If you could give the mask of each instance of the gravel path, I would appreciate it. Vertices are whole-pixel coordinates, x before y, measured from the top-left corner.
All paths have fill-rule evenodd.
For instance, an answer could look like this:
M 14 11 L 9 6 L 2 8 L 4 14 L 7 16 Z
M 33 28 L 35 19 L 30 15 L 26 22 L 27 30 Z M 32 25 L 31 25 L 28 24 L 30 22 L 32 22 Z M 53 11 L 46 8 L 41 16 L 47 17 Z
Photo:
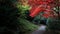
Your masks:
M 40 25 L 38 29 L 39 30 L 37 30 L 31 33 L 34 34 L 44 34 L 44 33 L 46 30 L 46 26 L 44 25 Z

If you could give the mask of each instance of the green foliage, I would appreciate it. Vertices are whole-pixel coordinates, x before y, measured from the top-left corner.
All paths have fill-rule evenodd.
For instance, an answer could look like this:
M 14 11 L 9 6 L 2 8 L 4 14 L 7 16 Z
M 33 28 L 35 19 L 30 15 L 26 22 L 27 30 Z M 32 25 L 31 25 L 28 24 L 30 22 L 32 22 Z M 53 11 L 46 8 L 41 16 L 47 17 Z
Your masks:
M 27 5 L 25 6 L 17 4 L 17 6 L 20 12 L 22 18 L 26 18 L 26 12 L 29 12 L 26 10 L 29 10 L 31 8 Z
M 29 6 L 25 5 L 27 6 L 20 5 L 17 5 L 18 9 L 20 12 L 20 20 L 19 18 L 20 24 L 20 34 L 28 34 L 36 29 L 37 29 L 37 25 L 32 24 L 32 23 L 25 19 L 26 17 L 26 12 L 29 12 L 26 10 L 29 10 Z
M 45 20 L 47 19 L 42 16 L 43 12 L 42 12 L 34 18 L 33 23 L 38 22 L 35 24 L 41 24 L 41 20 Z
M 33 31 L 36 30 L 38 26 L 33 24 L 25 19 L 22 19 L 21 17 L 20 22 L 20 28 L 21 26 L 20 30 L 22 34 L 28 34 Z
M 47 22 L 47 25 L 48 29 L 53 30 L 59 30 L 60 32 L 60 20 L 56 19 L 49 18 Z

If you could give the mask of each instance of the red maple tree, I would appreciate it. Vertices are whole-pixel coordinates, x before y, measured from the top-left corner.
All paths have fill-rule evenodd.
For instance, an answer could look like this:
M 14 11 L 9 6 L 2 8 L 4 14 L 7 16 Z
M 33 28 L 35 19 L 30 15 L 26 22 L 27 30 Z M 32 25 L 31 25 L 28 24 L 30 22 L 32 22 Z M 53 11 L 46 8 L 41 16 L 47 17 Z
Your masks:
M 31 7 L 30 11 L 30 15 L 31 17 L 35 17 L 37 15 L 41 12 L 43 12 L 45 13 L 41 16 L 44 16 L 46 18 L 55 16 L 54 13 L 54 11 L 52 10 L 56 5 L 56 4 L 55 0 L 28 0 L 28 3 Z

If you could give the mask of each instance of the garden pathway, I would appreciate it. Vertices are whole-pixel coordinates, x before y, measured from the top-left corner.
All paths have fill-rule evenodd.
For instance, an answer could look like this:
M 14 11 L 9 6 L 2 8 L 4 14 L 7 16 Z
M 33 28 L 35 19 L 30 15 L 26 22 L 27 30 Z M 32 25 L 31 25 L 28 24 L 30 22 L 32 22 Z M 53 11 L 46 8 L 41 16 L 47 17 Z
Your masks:
M 31 33 L 34 34 L 44 34 L 46 30 L 46 25 L 41 25 L 37 28 L 39 29 Z

